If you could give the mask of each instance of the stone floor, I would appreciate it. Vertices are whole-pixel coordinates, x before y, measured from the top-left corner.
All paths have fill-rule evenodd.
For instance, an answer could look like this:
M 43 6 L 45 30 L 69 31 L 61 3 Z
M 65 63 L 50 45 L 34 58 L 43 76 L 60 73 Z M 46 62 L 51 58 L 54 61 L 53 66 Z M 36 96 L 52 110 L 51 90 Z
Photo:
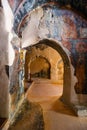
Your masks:
M 52 82 L 53 81 L 48 80 L 44 80 L 38 79 L 37 80 L 36 79 L 29 88 L 25 96 L 26 96 L 29 101 L 36 102 L 40 104 L 43 110 L 44 119 L 45 123 L 45 130 L 87 130 L 87 117 L 77 117 L 73 111 L 66 105 L 62 102 L 59 100 L 61 99 L 59 99 L 62 94 L 63 89 L 62 85 L 57 84 Z M 4 129 L 2 130 L 6 130 L 8 129 Z
M 45 130 L 87 130 L 87 117 L 77 117 L 73 111 L 67 106 L 60 101 L 59 99 L 62 94 L 63 88 L 61 85 L 55 84 L 48 80 L 38 80 L 40 79 L 36 80 L 34 84 L 29 88 L 27 97 L 28 97 L 29 100 L 33 102 L 37 102 L 42 106 L 44 114 L 45 126 Z

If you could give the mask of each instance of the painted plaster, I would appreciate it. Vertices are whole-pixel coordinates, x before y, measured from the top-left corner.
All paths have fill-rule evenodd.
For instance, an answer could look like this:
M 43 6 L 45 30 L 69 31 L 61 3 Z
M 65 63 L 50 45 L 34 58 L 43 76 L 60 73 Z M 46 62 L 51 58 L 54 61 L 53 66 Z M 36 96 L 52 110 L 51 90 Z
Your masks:
M 34 45 L 35 44 L 44 39 L 48 39 L 56 41 L 62 48 L 65 53 L 66 53 L 70 60 L 71 65 L 67 67 L 67 73 L 65 76 L 66 81 L 65 86 L 67 86 L 67 88 L 64 88 L 65 94 L 64 93 L 64 98 L 66 98 L 66 95 L 69 93 L 70 102 L 87 103 L 87 89 L 86 85 L 87 81 L 87 55 L 87 23 L 86 19 L 78 15 L 73 11 L 69 9 L 65 8 L 61 8 L 61 7 L 52 3 L 46 5 L 47 2 L 51 2 L 49 1 L 41 1 L 37 0 L 36 2 L 33 0 L 31 4 L 31 1 L 23 1 L 21 5 L 22 6 L 19 6 L 14 15 L 14 26 L 13 28 L 16 33 L 22 36 L 22 48 L 23 48 Z M 77 1 L 73 1 L 73 7 L 76 3 L 79 9 L 80 6 L 81 8 L 81 4 L 77 4 Z M 68 81 L 70 85 L 70 86 L 67 85 Z M 42 6 L 43 7 L 38 7 L 38 6 Z M 46 4 L 43 6 L 41 5 Z M 65 2 L 63 1 L 62 1 L 63 3 Z M 64 64 L 65 66 L 67 65 L 65 64 Z M 70 79 L 71 76 L 71 81 Z M 83 98 L 78 98 L 81 97 Z M 70 74 L 69 72 L 70 70 Z
M 83 30 L 83 38 L 80 32 L 81 30 L 82 29 L 87 28 L 87 21 L 81 17 L 70 11 L 66 9 L 62 9 L 52 5 L 50 6 L 46 6 L 40 7 L 35 10 L 31 11 L 27 18 L 28 25 L 22 30 L 22 47 L 24 48 L 35 44 L 39 42 L 40 40 L 45 39 L 54 39 L 59 42 L 58 43 L 63 49 L 69 57 L 71 60 L 71 65 L 70 69 L 71 73 L 71 87 L 67 89 L 67 92 L 66 92 L 67 94 L 70 88 L 70 97 L 71 102 L 78 102 L 82 100 L 80 98 L 79 100 L 79 95 L 83 94 L 82 99 L 83 97 L 85 103 L 87 98 L 85 95 L 87 94 L 86 80 L 87 78 L 86 66 L 87 46 L 86 48 L 87 39 L 87 35 Z M 67 81 L 66 85 L 68 88 L 68 78 L 70 77 L 66 76 Z M 37 19 L 36 21 L 34 20 Z M 68 75 L 68 73 L 66 74 Z M 65 89 L 67 88 L 63 88 Z M 66 98 L 65 96 L 64 98 Z
M 18 33 L 17 30 L 18 27 L 20 23 L 27 14 L 27 13 L 36 8 L 39 6 L 43 6 L 41 5 L 51 2 L 56 2 L 56 4 L 59 3 L 62 5 L 70 5 L 75 8 L 79 11 L 80 11 L 87 16 L 87 10 L 86 6 L 87 2 L 86 1 L 78 0 L 80 1 L 74 0 L 65 0 L 67 1 L 63 0 L 29 0 L 31 1 L 27 0 L 22 0 L 16 1 L 18 0 L 11 1 L 13 0 L 8 0 L 13 10 L 15 16 L 14 19 L 14 29 L 16 33 Z
M 86 80 L 87 80 L 86 64 L 87 49 L 86 45 L 87 41 L 86 36 L 87 38 L 87 21 L 73 12 L 69 10 L 65 9 L 63 9 L 55 5 L 51 4 L 52 5 L 45 5 L 41 7 L 39 7 L 29 13 L 28 14 L 24 20 L 22 24 L 20 24 L 19 31 L 23 32 L 22 33 L 22 48 L 26 48 L 27 47 L 35 44 L 44 39 L 48 39 L 56 41 L 58 44 L 58 46 L 62 46 L 61 47 L 66 54 L 70 61 L 71 65 L 69 67 L 67 62 L 64 63 L 65 67 L 66 66 L 71 68 L 67 69 L 65 76 L 65 80 L 68 82 L 64 82 L 64 85 L 68 87 L 66 89 L 64 86 L 64 99 L 65 99 L 67 94 L 70 93 L 70 97 L 67 96 L 67 100 L 70 100 L 70 102 L 79 102 L 79 100 L 83 102 L 83 100 L 78 98 L 79 97 L 78 95 L 84 94 L 83 99 L 85 98 L 84 102 L 86 102 L 87 100 L 85 99 L 87 99 L 85 95 L 87 94 Z M 12 78 L 15 79 L 14 76 L 14 72 Z M 16 83 L 17 83 L 15 80 L 15 86 L 17 86 Z M 14 90 L 13 93 L 15 92 L 15 89 L 12 90 Z M 86 29 L 85 30 L 85 31 L 82 30 Z M 17 78 L 18 74 L 16 77 Z M 70 79 L 71 76 L 71 81 Z M 80 73 L 80 77 L 79 75 Z M 69 85 L 68 83 L 69 81 Z

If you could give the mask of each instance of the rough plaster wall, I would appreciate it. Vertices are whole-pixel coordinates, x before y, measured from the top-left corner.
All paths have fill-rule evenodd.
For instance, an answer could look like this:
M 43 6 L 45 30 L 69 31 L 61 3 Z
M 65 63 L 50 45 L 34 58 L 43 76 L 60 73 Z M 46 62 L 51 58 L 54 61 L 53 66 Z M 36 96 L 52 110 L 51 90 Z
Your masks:
M 57 44 L 60 44 L 68 55 L 71 55 L 71 62 L 73 66 L 71 68 L 71 86 L 70 95 L 73 97 L 69 100 L 75 100 L 75 102 L 77 102 L 79 101 L 78 96 L 75 91 L 75 86 L 77 80 L 78 83 L 78 80 L 75 74 L 76 68 L 76 67 L 74 64 L 80 64 L 76 62 L 79 60 L 75 61 L 74 59 L 77 59 L 76 55 L 77 56 L 78 55 L 77 52 L 78 49 L 76 48 L 80 48 L 79 43 L 83 41 L 86 46 L 87 41 L 84 39 L 80 40 L 79 38 L 86 38 L 87 36 L 86 30 L 87 24 L 87 22 L 83 19 L 77 15 L 70 11 L 66 10 L 62 10 L 55 7 L 42 7 L 44 8 L 39 8 L 33 11 L 29 14 L 29 21 L 27 17 L 28 23 L 28 24 L 22 33 L 23 41 L 22 47 L 25 47 L 36 43 L 42 39 L 47 38 L 55 39 L 55 40 L 60 42 Z M 86 100 L 87 95 L 86 97 L 84 94 L 82 97 L 84 101 L 84 96 Z M 84 50 L 87 50 L 84 48 L 83 46 Z M 73 64 L 73 59 L 74 61 L 74 63 Z M 78 52 L 79 54 L 81 53 L 79 52 Z M 76 98 L 73 98 L 74 96 Z M 36 21 L 34 20 L 37 19 Z M 84 56 L 83 57 L 84 60 Z M 80 83 L 80 80 L 79 81 Z M 68 86 L 68 83 L 67 84 Z M 85 55 L 86 53 L 84 55 Z
M 49 33 L 47 28 L 46 27 L 45 28 L 43 24 L 42 28 L 39 28 L 40 20 L 42 19 L 43 15 L 43 10 L 41 7 L 39 12 L 39 9 L 33 12 L 30 16 L 30 20 L 28 25 L 26 29 L 23 31 L 23 35 L 21 36 L 23 36 L 22 41 L 22 47 L 27 47 L 25 46 L 31 45 L 36 43 L 40 40 L 40 36 L 42 39 L 46 37 L 46 33 L 47 35 Z
M 14 49 L 13 49 L 12 45 L 13 44 L 16 44 L 17 40 L 16 39 L 15 43 L 12 42 L 12 44 L 11 43 L 11 42 L 13 35 L 12 29 L 13 23 L 13 15 L 11 10 L 8 4 L 7 0 L 2 0 L 3 10 L 2 17 L 0 19 L 1 20 L 0 23 L 1 24 L 0 28 L 2 31 L 2 33 L 0 33 L 0 38 L 1 48 L 0 46 L 1 53 L 0 57 L 3 68 L 2 69 L 3 73 L 3 77 L 1 74 L 0 83 L 1 86 L 0 87 L 3 87 L 3 89 L 0 89 L 0 98 L 1 102 L 0 103 L 1 103 L 0 108 L 0 112 L 1 112 L 3 117 L 8 117 L 12 110 L 10 108 L 11 106 L 9 105 L 12 105 L 12 101 L 15 102 L 14 97 L 13 99 L 13 94 L 12 97 L 10 94 L 9 96 L 10 87 L 11 79 L 12 79 L 11 77 L 15 78 L 14 77 L 14 76 L 12 72 L 11 72 L 9 68 L 12 68 L 12 65 L 14 61 L 15 55 Z M 6 72 L 5 68 L 5 64 L 6 65 L 8 73 L 9 77 L 8 78 Z M 15 45 L 17 46 L 19 45 Z M 2 101 L 1 99 L 2 97 Z
M 37 58 L 33 61 L 32 61 L 30 66 L 31 74 L 37 73 L 44 69 L 49 68 L 49 65 L 44 58 Z
M 56 40 L 61 41 L 59 40 L 63 39 L 67 41 L 67 38 L 77 38 L 77 34 L 76 27 L 74 20 L 74 16 L 72 14 L 71 19 L 70 16 L 71 14 L 66 11 L 67 15 L 67 18 L 65 13 L 64 15 L 64 13 L 64 11 L 60 10 L 59 11 L 55 8 L 55 10 L 50 8 L 46 9 L 44 8 L 40 8 L 39 6 L 39 8 L 35 10 L 30 13 L 28 19 L 27 17 L 28 21 L 29 21 L 27 26 L 22 33 L 22 38 L 23 36 L 22 43 L 23 41 L 22 47 L 26 47 L 29 44 L 34 44 L 38 41 L 44 38 L 54 38 Z M 59 13 L 62 13 L 63 13 L 60 17 Z M 36 21 L 34 20 L 37 19 Z M 53 17 L 52 15 L 53 13 Z M 58 15 L 57 13 L 58 12 Z
M 32 10 L 38 7 L 39 6 L 43 6 L 41 5 L 55 3 L 55 5 L 59 5 L 60 7 L 60 5 L 69 7 L 69 8 L 71 7 L 76 8 L 77 11 L 81 11 L 83 15 L 87 16 L 87 8 L 86 10 L 87 1 L 85 0 L 84 1 L 80 0 L 79 1 L 79 2 L 76 0 L 71 0 L 73 1 L 69 0 L 17 0 L 19 1 L 15 0 L 8 0 L 11 7 L 13 11 L 15 16 L 14 21 L 14 29 L 17 34 L 18 32 L 18 30 L 17 29 L 20 23 L 27 13 Z
M 9 56 L 8 54 L 9 60 L 8 66 L 9 65 L 10 67 L 13 63 L 14 59 L 14 54 L 15 56 L 14 52 L 11 42 L 13 35 L 12 26 L 13 28 L 13 18 L 14 20 L 13 14 L 7 0 L 2 0 L 3 9 L 5 17 L 5 24 L 6 28 L 5 29 L 7 30 L 8 34 L 8 43 L 5 45 L 8 45 L 9 51 Z
M 8 64 L 8 34 L 5 28 L 5 22 L 3 10 L 4 9 L 0 8 L 0 31 L 1 29 L 0 38 L 0 117 L 8 117 L 8 106 L 9 108 L 8 103 L 8 79 L 5 69 L 5 65 Z

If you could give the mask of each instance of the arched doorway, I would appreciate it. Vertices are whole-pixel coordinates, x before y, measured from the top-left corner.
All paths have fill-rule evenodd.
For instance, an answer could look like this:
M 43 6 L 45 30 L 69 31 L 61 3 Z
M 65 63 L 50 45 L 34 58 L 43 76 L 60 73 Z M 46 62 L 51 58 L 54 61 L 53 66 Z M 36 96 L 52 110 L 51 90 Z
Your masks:
M 57 42 L 53 40 L 45 39 L 44 39 L 40 41 L 34 45 L 33 46 L 33 47 L 39 45 L 44 44 L 48 46 L 49 46 L 54 49 L 59 53 L 62 58 L 64 64 L 64 68 L 63 81 L 63 93 L 62 98 L 65 102 L 69 103 L 70 101 L 70 93 L 71 81 L 71 77 L 70 62 L 68 56 L 66 53 L 66 52 L 62 46 Z M 26 58 L 26 55 L 25 57 L 25 63 L 28 62 Z M 29 68 L 24 67 L 26 68 L 25 71 L 26 74 L 26 69 L 28 69 Z M 29 54 L 26 53 L 27 56 Z M 26 75 L 25 76 L 25 78 L 27 78 Z
M 50 79 L 50 64 L 47 59 L 41 56 L 38 57 L 37 57 L 31 62 L 30 66 L 30 70 L 32 78 L 38 78 L 36 77 L 41 78 L 45 78 Z

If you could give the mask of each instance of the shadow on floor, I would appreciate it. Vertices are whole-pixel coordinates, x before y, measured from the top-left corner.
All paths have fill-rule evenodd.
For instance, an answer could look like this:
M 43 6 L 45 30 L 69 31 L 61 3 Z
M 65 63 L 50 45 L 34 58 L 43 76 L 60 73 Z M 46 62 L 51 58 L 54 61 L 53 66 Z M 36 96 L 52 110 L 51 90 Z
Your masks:
M 65 104 L 59 99 L 55 101 L 52 106 L 51 110 L 62 114 L 63 114 L 71 116 L 69 115 L 73 116 L 76 116 L 75 112 L 71 109 L 71 107 Z

